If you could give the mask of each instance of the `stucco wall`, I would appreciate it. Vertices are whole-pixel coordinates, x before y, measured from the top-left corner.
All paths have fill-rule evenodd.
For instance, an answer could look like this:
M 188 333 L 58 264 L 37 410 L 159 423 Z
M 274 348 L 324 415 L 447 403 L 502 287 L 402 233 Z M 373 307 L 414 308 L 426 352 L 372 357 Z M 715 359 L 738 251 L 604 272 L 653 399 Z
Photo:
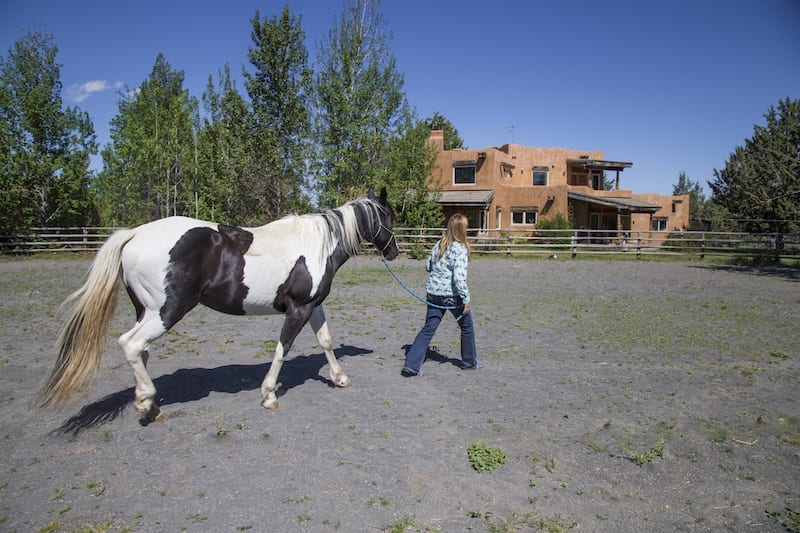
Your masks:
M 537 211 L 539 220 L 550 219 L 561 213 L 565 218 L 569 217 L 567 190 L 577 190 L 597 196 L 627 197 L 662 206 L 662 210 L 655 215 L 669 217 L 669 230 L 688 228 L 689 195 L 676 197 L 653 194 L 635 194 L 629 189 L 606 191 L 592 189 L 589 183 L 574 183 L 568 186 L 569 171 L 567 161 L 584 158 L 602 160 L 605 156 L 602 150 L 584 151 L 555 147 L 548 148 L 528 147 L 514 144 L 478 149 L 466 149 L 444 150 L 443 131 L 432 131 L 429 141 L 436 149 L 437 159 L 432 175 L 432 185 L 443 190 L 494 190 L 494 197 L 486 215 L 487 229 L 529 229 L 532 225 L 512 225 L 512 210 L 532 208 Z M 453 164 L 457 161 L 476 161 L 476 179 L 474 184 L 454 184 Z M 632 230 L 650 231 L 650 214 L 635 214 L 631 216 Z M 548 186 L 533 186 L 533 167 L 548 169 Z M 674 203 L 676 212 L 672 212 Z

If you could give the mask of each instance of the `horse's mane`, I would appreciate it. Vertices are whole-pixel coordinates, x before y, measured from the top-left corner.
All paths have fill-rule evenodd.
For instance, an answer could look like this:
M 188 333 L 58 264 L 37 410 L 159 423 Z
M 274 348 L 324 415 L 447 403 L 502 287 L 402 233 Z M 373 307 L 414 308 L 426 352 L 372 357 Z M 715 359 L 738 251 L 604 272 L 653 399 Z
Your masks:
M 358 254 L 362 240 L 371 237 L 369 231 L 375 231 L 380 223 L 380 205 L 369 197 L 361 197 L 350 201 L 340 207 L 323 212 L 300 215 L 289 215 L 283 219 L 294 219 L 301 234 L 296 237 L 303 239 L 312 239 L 322 237 L 321 260 L 326 260 L 334 251 L 337 245 L 341 244 L 350 257 Z M 358 220 L 358 210 L 364 214 L 367 220 L 366 226 L 359 231 Z

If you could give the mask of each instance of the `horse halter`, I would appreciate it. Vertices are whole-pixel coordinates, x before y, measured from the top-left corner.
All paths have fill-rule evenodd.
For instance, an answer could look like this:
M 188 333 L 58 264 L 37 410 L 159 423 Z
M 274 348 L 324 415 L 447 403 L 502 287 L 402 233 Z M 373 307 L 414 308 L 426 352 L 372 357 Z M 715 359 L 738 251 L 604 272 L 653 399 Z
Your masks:
M 385 245 L 380 250 L 381 255 L 382 257 L 385 251 L 394 240 L 397 246 L 395 233 L 387 227 L 379 220 L 378 223 L 378 227 L 376 232 L 372 239 L 373 244 L 375 244 L 375 240 L 383 229 L 389 232 L 390 236 Z
M 390 236 L 383 247 L 379 250 L 382 257 L 385 251 L 394 240 L 397 247 L 396 237 L 393 231 L 384 225 L 381 220 L 380 216 L 376 217 L 378 224 L 377 230 L 375 234 L 372 239 L 372 243 L 375 244 L 376 239 L 383 229 L 389 232 Z M 382 213 L 386 211 L 384 209 L 382 206 L 378 206 L 378 211 Z

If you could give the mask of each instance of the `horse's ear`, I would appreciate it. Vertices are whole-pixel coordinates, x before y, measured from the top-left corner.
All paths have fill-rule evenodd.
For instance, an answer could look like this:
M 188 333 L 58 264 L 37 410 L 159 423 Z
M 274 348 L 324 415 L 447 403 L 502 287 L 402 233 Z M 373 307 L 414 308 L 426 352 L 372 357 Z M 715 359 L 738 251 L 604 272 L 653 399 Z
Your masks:
M 373 199 L 375 198 L 374 189 L 374 188 L 371 184 L 368 190 L 367 197 Z
M 386 187 L 382 187 L 380 195 L 380 201 L 382 204 L 386 204 L 387 202 L 387 194 Z

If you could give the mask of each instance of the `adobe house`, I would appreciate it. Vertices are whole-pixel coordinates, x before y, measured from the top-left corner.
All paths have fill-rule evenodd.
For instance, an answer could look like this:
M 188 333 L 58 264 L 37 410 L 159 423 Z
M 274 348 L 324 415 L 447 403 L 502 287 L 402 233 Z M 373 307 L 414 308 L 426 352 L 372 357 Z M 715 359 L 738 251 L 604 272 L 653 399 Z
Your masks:
M 635 194 L 630 190 L 620 188 L 620 173 L 632 166 L 631 162 L 605 160 L 603 151 L 580 151 L 561 148 L 539 148 L 508 144 L 498 147 L 470 150 L 459 149 L 445 150 L 442 130 L 433 130 L 428 140 L 435 148 L 437 156 L 431 182 L 431 188 L 442 190 L 437 197 L 446 217 L 457 211 L 468 216 L 470 228 L 485 234 L 531 230 L 540 221 L 562 214 L 575 229 L 603 230 L 615 235 L 619 232 L 660 232 L 665 239 L 667 232 L 689 229 L 689 195 L 667 196 L 652 194 Z M 613 175 L 611 191 L 604 186 Z

